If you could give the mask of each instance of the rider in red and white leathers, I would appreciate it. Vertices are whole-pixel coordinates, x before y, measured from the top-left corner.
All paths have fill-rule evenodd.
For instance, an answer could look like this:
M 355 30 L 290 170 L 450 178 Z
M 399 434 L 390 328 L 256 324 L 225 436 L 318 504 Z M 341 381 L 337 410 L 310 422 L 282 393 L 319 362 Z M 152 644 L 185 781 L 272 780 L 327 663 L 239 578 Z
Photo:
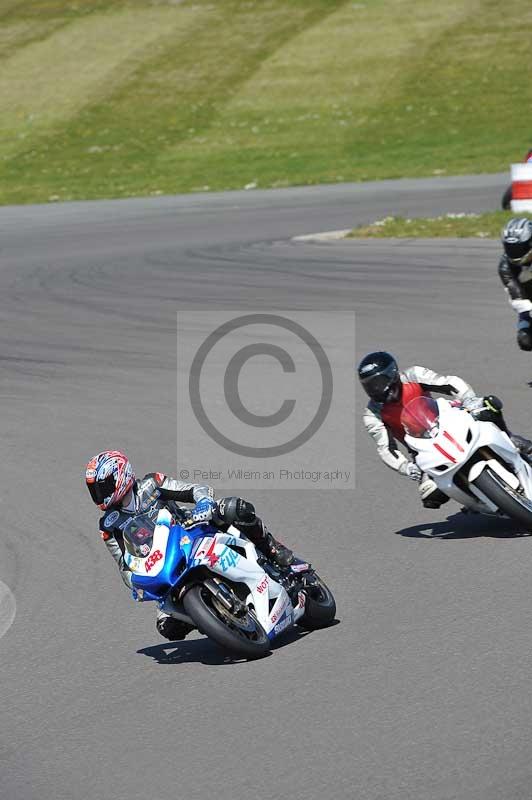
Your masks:
M 433 480 L 423 475 L 417 465 L 398 449 L 398 442 L 404 445 L 404 432 L 400 419 L 403 408 L 413 399 L 420 396 L 430 396 L 434 392 L 454 399 L 478 418 L 492 421 L 508 433 L 514 443 L 525 457 L 531 456 L 532 446 L 530 440 L 509 433 L 502 412 L 502 403 L 495 397 L 478 397 L 471 386 L 458 376 L 450 375 L 441 375 L 425 367 L 414 365 L 401 373 L 393 356 L 384 352 L 374 352 L 365 357 L 357 369 L 362 384 L 370 399 L 363 418 L 366 429 L 375 441 L 379 455 L 387 466 L 419 483 L 419 491 L 424 507 L 437 508 L 449 498 L 437 488 Z
M 441 375 L 427 368 L 420 366 L 413 366 L 400 373 L 402 388 L 399 398 L 392 402 L 380 403 L 370 400 L 363 417 L 365 427 L 376 443 L 378 454 L 387 466 L 414 480 L 421 480 L 422 476 L 416 464 L 398 449 L 397 442 L 404 443 L 404 431 L 400 422 L 401 410 L 414 398 L 434 392 L 462 401 L 477 399 L 474 391 L 471 386 L 458 376 Z M 446 500 L 445 495 L 438 490 L 436 484 L 429 478 L 425 478 L 419 485 L 420 496 L 426 507 L 437 508 Z

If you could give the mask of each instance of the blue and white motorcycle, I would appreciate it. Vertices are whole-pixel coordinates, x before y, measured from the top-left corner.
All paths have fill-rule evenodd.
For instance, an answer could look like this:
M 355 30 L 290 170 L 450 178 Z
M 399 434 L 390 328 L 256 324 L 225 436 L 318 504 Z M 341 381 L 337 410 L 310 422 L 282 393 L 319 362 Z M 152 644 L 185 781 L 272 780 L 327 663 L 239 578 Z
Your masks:
M 224 533 L 209 523 L 189 527 L 183 514 L 177 523 L 167 509 L 161 509 L 154 521 L 147 514 L 132 518 L 124 530 L 125 560 L 132 572 L 132 581 L 137 599 L 156 601 L 161 609 L 175 618 L 189 623 L 231 653 L 248 658 L 257 658 L 269 653 L 273 639 L 295 625 L 311 630 L 327 626 L 335 619 L 336 605 L 333 595 L 309 564 L 298 559 L 289 567 L 281 569 L 271 563 L 233 526 Z

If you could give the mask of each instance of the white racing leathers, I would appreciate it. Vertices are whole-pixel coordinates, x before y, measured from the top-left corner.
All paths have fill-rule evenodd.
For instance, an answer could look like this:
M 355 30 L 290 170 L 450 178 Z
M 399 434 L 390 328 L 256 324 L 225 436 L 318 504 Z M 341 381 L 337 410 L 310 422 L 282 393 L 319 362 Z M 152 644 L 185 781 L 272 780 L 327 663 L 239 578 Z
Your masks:
M 404 444 L 404 432 L 400 423 L 400 417 L 403 407 L 416 396 L 438 393 L 462 402 L 477 397 L 471 386 L 458 376 L 448 375 L 441 375 L 423 366 L 412 366 L 400 374 L 403 385 L 402 396 L 397 402 L 382 404 L 371 401 L 365 411 L 363 418 L 366 429 L 375 442 L 378 454 L 387 466 L 408 477 L 412 461 L 398 449 L 398 441 Z

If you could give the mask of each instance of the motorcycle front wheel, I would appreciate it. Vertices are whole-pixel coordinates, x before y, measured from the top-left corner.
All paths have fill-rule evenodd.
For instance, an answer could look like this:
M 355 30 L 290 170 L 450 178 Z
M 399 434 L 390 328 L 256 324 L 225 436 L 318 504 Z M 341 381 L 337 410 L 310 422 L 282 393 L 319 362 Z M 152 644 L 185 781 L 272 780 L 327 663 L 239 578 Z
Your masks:
M 485 468 L 481 473 L 472 483 L 499 508 L 498 509 L 510 518 L 523 525 L 527 530 L 532 531 L 532 501 L 520 494 L 506 483 L 499 475 L 489 468 Z
M 270 651 L 270 643 L 266 633 L 260 624 L 249 610 L 238 616 L 228 611 L 203 584 L 198 584 L 191 587 L 184 596 L 183 603 L 186 612 L 196 625 L 199 631 L 233 654 L 250 659 L 255 659 L 267 655 Z

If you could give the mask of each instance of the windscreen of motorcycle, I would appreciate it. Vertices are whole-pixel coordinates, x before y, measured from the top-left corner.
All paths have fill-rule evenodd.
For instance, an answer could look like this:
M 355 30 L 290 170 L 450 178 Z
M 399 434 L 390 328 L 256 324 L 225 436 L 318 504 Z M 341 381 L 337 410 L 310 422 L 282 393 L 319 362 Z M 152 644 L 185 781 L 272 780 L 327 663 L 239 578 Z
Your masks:
M 412 399 L 403 410 L 401 414 L 401 422 L 407 434 L 415 438 L 425 439 L 430 438 L 434 438 L 438 435 L 439 425 L 439 409 L 437 403 L 434 399 L 423 396 Z
M 123 535 L 124 545 L 127 552 L 136 557 L 144 558 L 149 554 L 152 546 L 154 532 L 156 521 L 147 514 L 142 514 L 129 519 L 123 529 Z

